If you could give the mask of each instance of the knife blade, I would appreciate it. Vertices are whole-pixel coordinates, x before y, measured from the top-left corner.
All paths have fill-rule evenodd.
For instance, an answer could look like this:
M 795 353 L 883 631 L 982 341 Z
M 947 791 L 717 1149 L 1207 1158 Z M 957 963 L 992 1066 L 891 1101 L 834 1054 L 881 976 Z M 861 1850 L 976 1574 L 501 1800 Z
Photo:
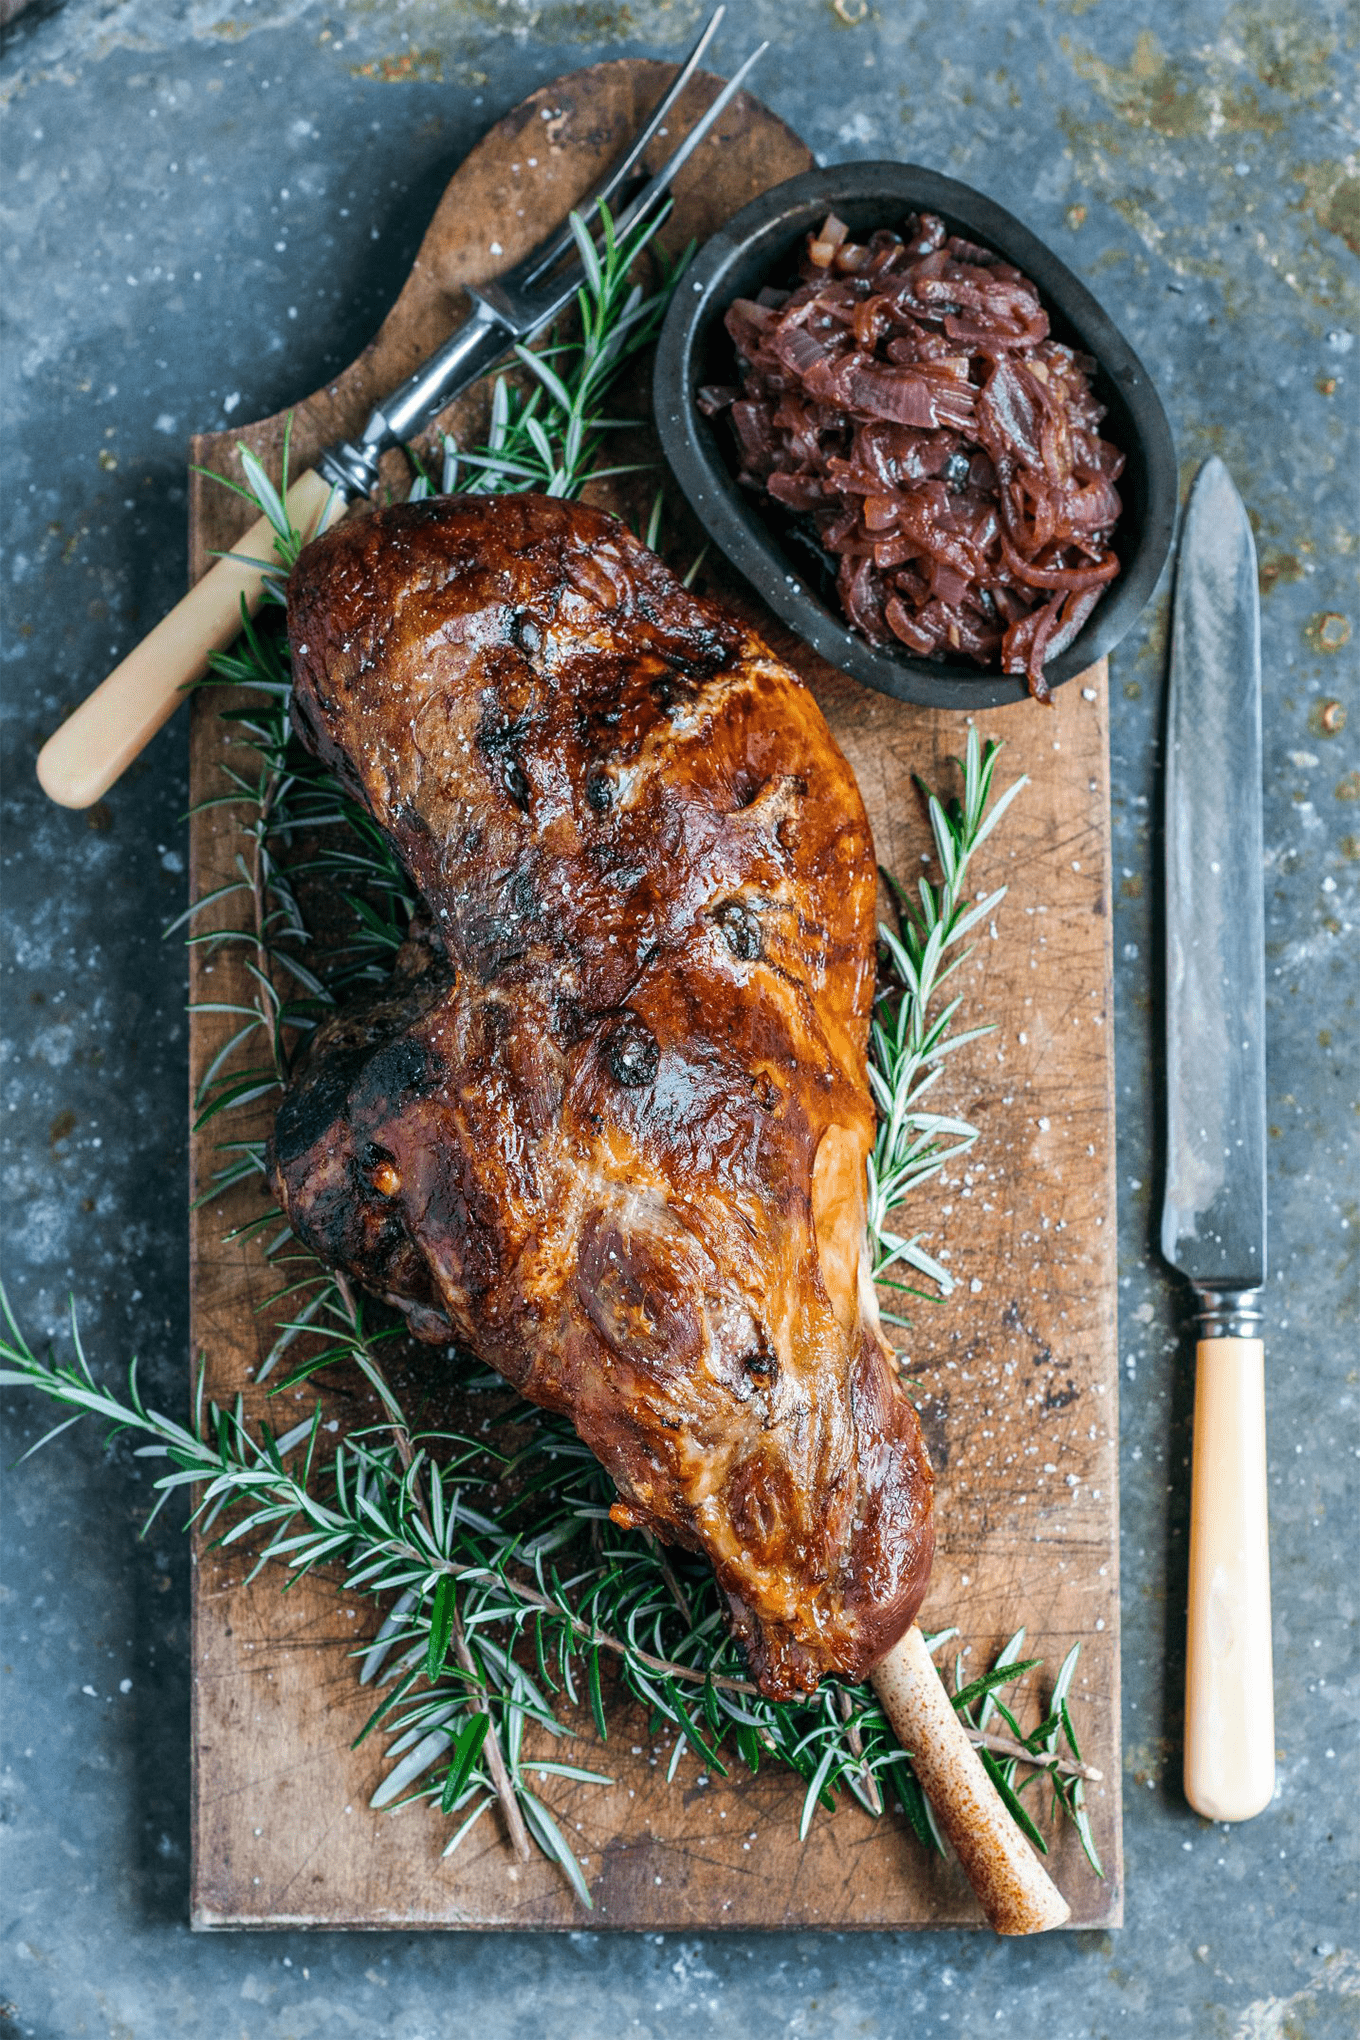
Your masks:
M 1213 1293 L 1260 1289 L 1266 1274 L 1264 950 L 1261 793 L 1261 677 L 1256 555 L 1247 514 L 1225 466 L 1215 457 L 1200 470 L 1185 517 L 1173 612 L 1166 776 L 1167 1171 L 1161 1233 L 1163 1255 L 1194 1283 Z
M 1161 1229 L 1162 1253 L 1195 1287 L 1198 1318 L 1187 1651 L 1185 1790 L 1193 1806 L 1213 1819 L 1238 1820 L 1257 1814 L 1273 1794 L 1274 1769 L 1261 1294 L 1266 1272 L 1264 944 L 1260 632 L 1255 549 L 1245 508 L 1225 466 L 1215 457 L 1197 476 L 1185 515 L 1173 607 L 1165 777 L 1167 1165 Z

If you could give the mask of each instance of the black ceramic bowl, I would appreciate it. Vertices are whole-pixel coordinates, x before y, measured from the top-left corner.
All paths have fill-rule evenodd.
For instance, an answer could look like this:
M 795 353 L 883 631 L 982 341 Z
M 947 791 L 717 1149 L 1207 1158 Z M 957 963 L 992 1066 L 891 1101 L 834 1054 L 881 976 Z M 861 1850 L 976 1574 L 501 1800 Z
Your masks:
M 706 530 L 777 614 L 830 663 L 884 693 L 929 706 L 964 709 L 995 706 L 1027 697 L 1026 679 L 964 662 L 935 661 L 872 645 L 847 624 L 829 587 L 819 593 L 815 565 L 783 544 L 765 507 L 737 487 L 728 428 L 701 415 L 695 397 L 702 386 L 736 381 L 735 353 L 722 321 L 730 302 L 793 276 L 804 236 L 832 211 L 858 236 L 922 210 L 942 216 L 950 230 L 996 251 L 1036 283 L 1056 336 L 1096 360 L 1095 393 L 1108 412 L 1101 432 L 1122 449 L 1127 461 L 1118 485 L 1124 506 L 1113 540 L 1122 569 L 1072 645 L 1045 668 L 1050 686 L 1060 685 L 1109 652 L 1131 628 L 1153 591 L 1169 550 L 1178 501 L 1174 446 L 1163 408 L 1140 361 L 1093 297 L 1052 252 L 1009 213 L 971 188 L 913 164 L 873 161 L 813 170 L 775 187 L 745 207 L 705 245 L 679 285 L 660 338 L 654 381 L 654 413 L 669 465 Z

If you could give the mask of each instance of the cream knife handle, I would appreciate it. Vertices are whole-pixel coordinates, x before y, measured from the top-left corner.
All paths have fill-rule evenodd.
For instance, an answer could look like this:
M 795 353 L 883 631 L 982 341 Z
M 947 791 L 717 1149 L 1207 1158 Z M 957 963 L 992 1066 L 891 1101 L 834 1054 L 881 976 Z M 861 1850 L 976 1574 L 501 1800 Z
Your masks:
M 89 807 L 107 791 L 183 701 L 185 688 L 207 673 L 210 652 L 225 649 L 240 632 L 242 598 L 252 613 L 259 607 L 263 585 L 262 571 L 231 557 L 217 561 L 190 591 L 92 693 L 43 746 L 36 765 L 40 784 L 53 801 L 71 808 Z M 306 538 L 314 535 L 345 506 L 315 470 L 308 470 L 289 487 L 285 503 L 293 524 Z M 260 560 L 272 557 L 274 533 L 263 516 L 237 542 L 235 550 Z
M 1216 1821 L 1243 1821 L 1261 1812 L 1273 1796 L 1275 1767 L 1264 1391 L 1264 1350 L 1260 1339 L 1221 1337 L 1202 1340 L 1197 1346 L 1190 1537 L 1184 1783 L 1186 1798 L 1198 1812 Z

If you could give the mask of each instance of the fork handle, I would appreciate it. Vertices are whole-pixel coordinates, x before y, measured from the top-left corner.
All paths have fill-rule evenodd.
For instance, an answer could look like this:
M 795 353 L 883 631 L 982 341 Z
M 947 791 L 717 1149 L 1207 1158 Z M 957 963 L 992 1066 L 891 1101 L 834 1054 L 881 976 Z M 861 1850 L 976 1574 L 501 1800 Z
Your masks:
M 234 557 L 221 558 L 70 716 L 41 749 L 37 762 L 38 779 L 51 800 L 70 808 L 86 808 L 99 799 L 120 776 L 185 698 L 185 690 L 207 673 L 211 652 L 225 649 L 240 632 L 242 601 L 253 614 L 262 600 L 264 572 Z M 310 538 L 345 507 L 318 473 L 310 469 L 290 485 L 285 504 L 294 527 Z M 237 551 L 259 558 L 271 557 L 275 533 L 263 516 L 237 541 Z
M 468 290 L 470 312 L 445 340 L 371 415 L 359 449 L 344 448 L 372 458 L 377 447 L 408 443 L 429 427 L 454 399 L 480 380 L 509 352 L 520 336 L 537 329 L 533 316 L 511 303 L 495 280 Z M 364 489 L 370 489 L 378 479 L 375 465 Z
M 1190 1533 L 1184 1777 L 1185 1796 L 1198 1812 L 1217 1821 L 1243 1821 L 1261 1812 L 1273 1796 L 1275 1769 L 1264 1390 L 1264 1347 L 1260 1338 L 1210 1337 L 1197 1346 Z

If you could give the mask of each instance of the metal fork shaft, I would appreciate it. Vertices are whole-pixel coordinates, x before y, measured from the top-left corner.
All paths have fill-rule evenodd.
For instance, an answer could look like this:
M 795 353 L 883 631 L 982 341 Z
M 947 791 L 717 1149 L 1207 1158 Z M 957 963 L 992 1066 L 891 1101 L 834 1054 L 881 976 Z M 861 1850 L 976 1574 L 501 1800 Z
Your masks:
M 326 480 L 352 500 L 370 494 L 377 484 L 379 457 L 384 450 L 410 441 L 435 419 L 457 391 L 468 387 L 494 366 L 517 341 L 517 330 L 487 298 L 473 290 L 471 314 L 428 359 L 371 413 L 358 441 L 343 440 L 323 452 L 316 465 Z

